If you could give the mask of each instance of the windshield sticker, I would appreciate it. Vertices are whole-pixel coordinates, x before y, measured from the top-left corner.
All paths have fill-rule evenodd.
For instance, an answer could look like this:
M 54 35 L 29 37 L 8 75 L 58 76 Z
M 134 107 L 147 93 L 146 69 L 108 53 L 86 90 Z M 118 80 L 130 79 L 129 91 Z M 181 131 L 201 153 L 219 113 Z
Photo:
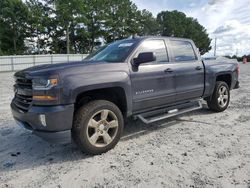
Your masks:
M 119 46 L 119 48 L 122 47 L 129 47 L 133 45 L 133 43 L 121 43 L 123 44 L 119 44 L 118 48 Z

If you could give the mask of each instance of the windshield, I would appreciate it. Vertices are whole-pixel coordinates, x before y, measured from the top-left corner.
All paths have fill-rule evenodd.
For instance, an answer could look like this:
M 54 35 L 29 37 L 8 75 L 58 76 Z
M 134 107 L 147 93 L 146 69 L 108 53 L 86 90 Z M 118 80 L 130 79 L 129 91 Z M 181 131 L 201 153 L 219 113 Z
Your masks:
M 136 45 L 137 42 L 134 40 L 127 40 L 123 41 L 119 41 L 112 43 L 108 45 L 103 46 L 85 58 L 85 60 L 96 61 L 115 62 L 120 62 L 124 61 L 127 57 L 132 51 Z

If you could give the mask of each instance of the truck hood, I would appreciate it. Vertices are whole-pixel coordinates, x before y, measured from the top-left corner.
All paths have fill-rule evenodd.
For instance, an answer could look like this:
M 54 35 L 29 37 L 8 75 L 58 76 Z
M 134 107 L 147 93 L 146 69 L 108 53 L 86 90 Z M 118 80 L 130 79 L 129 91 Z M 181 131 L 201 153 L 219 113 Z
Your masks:
M 115 68 L 117 71 L 117 64 L 127 64 L 123 62 L 121 63 L 113 63 L 103 62 L 83 61 L 76 61 L 78 62 L 61 63 L 53 64 L 39 65 L 28 68 L 15 73 L 15 76 L 19 77 L 23 77 L 24 75 L 29 77 L 44 76 L 57 75 L 71 73 L 81 73 L 81 74 L 94 72 L 113 71 Z
M 64 62 L 55 64 L 51 64 L 39 65 L 27 68 L 16 73 L 33 74 L 37 74 L 47 72 L 57 71 L 62 69 L 66 69 L 72 67 L 79 66 L 79 67 L 83 66 L 87 66 L 85 65 L 91 63 L 89 62 L 78 61 L 76 62 L 72 62 L 68 63 Z

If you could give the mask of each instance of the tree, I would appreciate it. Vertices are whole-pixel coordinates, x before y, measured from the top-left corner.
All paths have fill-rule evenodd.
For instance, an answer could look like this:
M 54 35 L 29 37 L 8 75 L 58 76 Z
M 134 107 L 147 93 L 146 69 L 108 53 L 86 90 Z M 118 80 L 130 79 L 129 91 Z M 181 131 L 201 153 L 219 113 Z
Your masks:
M 56 24 L 55 31 L 60 33 L 61 34 L 61 39 L 62 41 L 62 36 L 65 36 L 66 40 L 66 45 L 67 53 L 71 53 L 70 52 L 72 45 L 71 43 L 70 45 L 70 35 L 74 37 L 74 32 L 76 25 L 81 22 L 79 22 L 83 12 L 85 11 L 85 5 L 82 0 L 56 0 L 51 2 L 54 3 L 55 11 L 55 22 Z M 56 37 L 60 37 L 60 35 L 58 36 L 56 32 L 55 35 Z
M 106 41 L 106 42 L 110 42 L 121 39 L 126 38 L 130 36 L 138 33 L 140 29 L 140 22 L 139 24 L 140 13 L 137 9 L 137 6 L 134 4 L 129 0 L 122 0 L 124 1 L 116 0 L 112 0 L 114 1 L 109 1 L 107 13 L 106 14 L 108 15 L 106 20 L 105 21 L 105 32 L 104 37 Z
M 183 13 L 176 11 L 164 11 L 158 14 L 156 19 L 153 17 L 152 13 L 146 10 L 138 10 L 137 6 L 130 0 L 34 0 L 0 0 L 0 54 L 47 53 L 89 53 L 101 43 L 108 43 L 135 35 L 143 36 L 144 35 L 156 35 L 184 37 L 193 39 L 202 54 L 209 50 L 211 41 L 208 36 L 204 27 L 200 25 L 196 19 L 190 18 Z M 32 45 L 30 49 L 27 51 L 28 45 Z
M 50 43 L 49 41 L 50 35 L 51 18 L 50 15 L 52 14 L 51 9 L 45 2 L 42 2 L 38 0 L 26 0 L 26 5 L 28 9 L 28 29 L 29 35 L 27 39 L 30 43 L 36 44 L 37 45 L 33 46 L 32 53 L 36 53 L 40 54 L 41 52 L 46 53 Z
M 146 10 L 146 9 L 142 9 L 144 10 L 140 11 L 138 21 L 140 24 L 140 28 L 138 34 L 139 35 L 159 35 L 160 33 L 160 28 L 159 24 L 155 18 L 153 17 L 152 13 Z
M 0 19 L 0 55 L 6 55 L 15 53 L 13 51 L 13 44 L 12 40 L 11 33 L 10 29 L 3 20 L 4 19 Z
M 24 41 L 27 35 L 27 26 L 28 12 L 27 8 L 24 3 L 20 0 L 1 0 L 0 3 L 0 20 L 1 32 L 0 30 L 1 35 L 0 40 L 1 38 L 0 44 L 2 53 L 11 54 L 19 54 L 23 53 L 25 49 L 25 45 Z
M 208 52 L 211 48 L 210 43 L 211 45 L 211 39 L 209 38 L 205 28 L 201 25 L 200 25 L 196 19 L 189 17 L 185 17 L 187 16 L 183 13 L 175 10 L 176 11 L 164 11 L 160 12 L 157 16 L 157 20 L 160 26 L 160 34 L 164 36 L 169 36 L 180 37 L 189 38 L 193 40 L 199 49 L 201 54 Z
M 84 51 L 88 53 L 93 51 L 93 50 L 98 39 L 103 37 L 104 33 L 104 28 L 105 28 L 104 24 L 106 19 L 107 19 L 107 4 L 110 0 L 83 0 L 83 2 L 86 6 L 86 11 L 85 9 L 84 17 L 86 18 L 83 23 L 81 28 L 79 28 L 78 33 L 83 40 L 82 47 Z

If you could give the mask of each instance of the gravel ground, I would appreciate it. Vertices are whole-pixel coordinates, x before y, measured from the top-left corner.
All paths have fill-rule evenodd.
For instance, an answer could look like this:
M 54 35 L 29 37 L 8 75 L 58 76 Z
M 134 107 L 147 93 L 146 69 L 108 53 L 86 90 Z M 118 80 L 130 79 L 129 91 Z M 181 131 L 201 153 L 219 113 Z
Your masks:
M 89 156 L 80 152 L 75 145 L 70 144 L 62 145 L 54 145 L 46 143 L 28 131 L 18 127 L 12 118 L 9 106 L 12 96 L 13 73 L 0 73 L 0 183 L 0 187 L 154 187 L 250 187 L 250 80 L 250 64 L 241 66 L 240 89 L 232 91 L 230 107 L 223 113 L 212 113 L 205 107 L 201 110 L 150 125 L 145 125 L 138 121 L 128 121 L 123 138 L 114 149 L 104 154 L 96 156 Z

